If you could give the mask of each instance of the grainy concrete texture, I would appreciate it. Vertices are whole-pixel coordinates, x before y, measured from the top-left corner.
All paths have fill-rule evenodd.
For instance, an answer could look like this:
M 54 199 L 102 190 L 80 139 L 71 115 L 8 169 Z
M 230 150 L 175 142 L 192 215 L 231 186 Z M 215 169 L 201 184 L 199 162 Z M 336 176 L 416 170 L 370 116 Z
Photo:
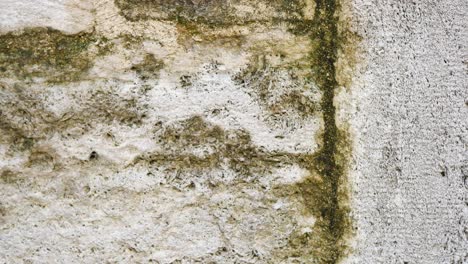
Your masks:
M 0 0 L 0 263 L 440 263 L 468 263 L 468 49 L 468 1 L 459 0 L 443 1 L 285 0 Z
M 349 91 L 350 108 L 349 120 L 355 136 L 351 181 L 353 182 L 353 214 L 357 231 L 355 252 L 348 263 L 468 263 L 468 149 L 468 82 L 467 77 L 468 1 L 364 1 L 356 0 L 352 3 L 354 14 L 360 22 L 355 26 L 362 37 L 366 52 L 366 66 L 361 70 L 359 80 Z

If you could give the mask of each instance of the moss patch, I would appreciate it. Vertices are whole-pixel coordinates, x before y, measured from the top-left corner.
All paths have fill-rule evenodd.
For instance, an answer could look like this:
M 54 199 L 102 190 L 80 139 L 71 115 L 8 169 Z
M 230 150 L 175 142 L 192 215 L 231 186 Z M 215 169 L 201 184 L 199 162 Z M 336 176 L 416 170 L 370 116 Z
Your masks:
M 126 19 L 131 20 L 159 19 L 168 20 L 173 20 L 183 22 L 181 23 L 190 21 L 194 22 L 217 23 L 221 23 L 229 17 L 222 18 L 227 12 L 228 5 L 227 5 L 226 1 L 204 0 L 197 4 L 189 0 L 119 0 L 115 0 L 115 4 L 119 8 L 121 13 Z
M 98 87 L 88 93 L 78 94 L 74 100 L 82 106 L 78 108 L 70 108 L 67 112 L 60 116 L 58 116 L 47 108 L 47 101 L 39 99 L 46 93 L 44 92 L 32 91 L 25 87 L 18 85 L 17 89 L 7 90 L 6 88 L 1 95 L 3 100 L 0 106 L 0 131 L 2 135 L 11 137 L 14 144 L 10 145 L 16 150 L 25 151 L 30 150 L 37 140 L 55 132 L 63 132 L 72 128 L 81 127 L 85 131 L 94 127 L 95 124 L 109 124 L 114 123 L 129 126 L 138 125 L 142 124 L 145 112 L 143 106 L 137 101 L 137 97 L 125 98 L 119 95 L 117 90 L 113 89 L 105 89 Z
M 131 69 L 135 71 L 139 77 L 143 80 L 152 79 L 158 78 L 159 74 L 159 71 L 163 68 L 164 64 L 161 60 L 157 60 L 152 54 L 148 54 L 144 57 L 143 61 L 137 64 L 132 66 Z
M 252 142 L 250 135 L 245 130 L 225 130 L 218 126 L 205 121 L 201 116 L 195 116 L 176 124 L 165 127 L 163 132 L 154 137 L 161 145 L 161 151 L 146 154 L 136 158 L 135 163 L 147 162 L 158 168 L 164 168 L 168 172 L 172 171 L 178 173 L 207 171 L 218 168 L 228 168 L 241 177 L 246 176 L 259 175 L 270 172 L 272 168 L 280 166 L 280 164 L 290 163 L 297 163 L 300 158 L 299 155 L 279 152 L 269 153 L 255 146 Z M 196 155 L 192 153 L 200 153 Z
M 344 257 L 347 249 L 346 238 L 350 231 L 348 196 L 346 185 L 346 164 L 350 150 L 346 132 L 337 127 L 334 100 L 339 74 L 336 66 L 339 52 L 344 43 L 338 29 L 339 19 L 338 15 L 339 7 L 338 0 L 316 0 L 313 19 L 304 19 L 305 2 L 277 0 L 265 3 L 272 5 L 279 15 L 267 21 L 253 16 L 237 16 L 227 1 L 202 0 L 196 5 L 194 1 L 184 0 L 115 0 L 123 15 L 130 20 L 158 19 L 174 22 L 189 34 L 201 34 L 206 30 L 239 24 L 244 25 L 251 23 L 285 23 L 294 34 L 310 37 L 313 52 L 309 54 L 308 75 L 321 91 L 322 97 L 319 103 L 312 100 L 302 92 L 310 86 L 303 83 L 303 90 L 291 90 L 270 101 L 276 71 L 263 76 L 264 67 L 241 74 L 238 78 L 238 84 L 249 79 L 263 107 L 271 113 L 286 112 L 297 112 L 302 118 L 321 113 L 324 123 L 320 150 L 313 155 L 276 152 L 268 152 L 254 145 L 249 134 L 243 130 L 226 130 L 208 122 L 201 117 L 195 116 L 181 122 L 165 126 L 153 136 L 161 145 L 160 150 L 142 155 L 135 159 L 134 165 L 142 163 L 150 168 L 172 172 L 189 186 L 191 179 L 182 179 L 186 171 L 193 177 L 193 172 L 208 172 L 214 168 L 233 171 L 240 182 L 251 176 L 269 173 L 273 168 L 295 163 L 311 172 L 310 176 L 298 184 L 279 186 L 273 191 L 288 197 L 300 197 L 304 203 L 303 215 L 313 215 L 317 220 L 311 233 L 296 232 L 291 235 L 288 246 L 278 254 L 285 258 L 293 257 L 316 263 L 337 263 Z M 0 77 L 14 76 L 24 80 L 43 78 L 50 82 L 77 81 L 92 65 L 92 60 L 99 52 L 92 53 L 91 47 L 98 46 L 101 40 L 89 33 L 67 35 L 49 28 L 33 28 L 0 36 Z M 128 125 L 141 124 L 144 114 L 135 98 L 122 99 L 115 92 L 96 90 L 82 105 L 86 107 L 58 118 L 44 106 L 42 102 L 22 92 L 11 94 L 10 103 L 0 107 L 0 121 L 1 129 L 20 136 L 17 140 L 24 150 L 30 149 L 37 138 L 56 130 L 63 131 L 80 123 L 90 127 L 93 123 L 116 122 Z M 156 78 L 163 64 L 148 53 L 141 63 L 134 65 L 132 69 L 143 79 Z M 53 161 L 51 157 L 39 153 L 31 158 L 31 164 L 47 165 Z M 0 178 L 6 182 L 12 182 L 10 174 L 2 174 Z M 190 78 L 184 76 L 181 81 L 182 86 L 190 84 Z M 140 42 L 129 39 L 127 46 L 133 46 Z M 299 79 L 291 75 L 291 79 Z
M 99 38 L 90 33 L 81 33 L 70 35 L 65 34 L 57 30 L 49 28 L 27 28 L 20 32 L 11 32 L 0 36 L 0 77 L 14 76 L 19 79 L 26 80 L 33 80 L 33 78 L 44 78 L 50 82 L 77 81 L 92 65 L 92 60 L 90 57 L 89 49 L 91 45 L 98 47 L 98 53 L 103 53 L 108 47 L 103 44 L 107 40 Z
M 248 23 L 257 21 L 265 21 L 272 18 L 281 19 L 300 19 L 303 15 L 303 10 L 307 0 L 292 0 L 288 1 L 280 0 L 230 0 L 226 1 L 212 0 L 202 0 L 198 1 L 188 0 L 115 0 L 116 6 L 120 9 L 120 13 L 128 20 L 146 20 L 150 19 L 175 21 L 179 23 L 190 23 L 203 24 L 215 26 L 223 26 Z M 270 11 L 268 15 L 264 13 Z M 248 8 L 239 8 L 241 6 Z

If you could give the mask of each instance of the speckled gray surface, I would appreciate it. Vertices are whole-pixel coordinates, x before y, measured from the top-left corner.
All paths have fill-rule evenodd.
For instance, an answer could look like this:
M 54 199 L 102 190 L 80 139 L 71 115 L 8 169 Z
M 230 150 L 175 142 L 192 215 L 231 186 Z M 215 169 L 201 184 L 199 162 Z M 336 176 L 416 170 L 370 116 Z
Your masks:
M 353 1 L 355 16 L 360 22 L 356 27 L 364 39 L 367 61 L 361 72 L 360 82 L 351 91 L 353 104 L 350 121 L 356 135 L 352 175 L 354 204 L 353 209 L 357 231 L 355 252 L 348 263 L 468 263 L 468 208 L 467 204 L 468 184 L 467 176 L 468 154 L 468 84 L 467 77 L 468 3 L 463 1 Z

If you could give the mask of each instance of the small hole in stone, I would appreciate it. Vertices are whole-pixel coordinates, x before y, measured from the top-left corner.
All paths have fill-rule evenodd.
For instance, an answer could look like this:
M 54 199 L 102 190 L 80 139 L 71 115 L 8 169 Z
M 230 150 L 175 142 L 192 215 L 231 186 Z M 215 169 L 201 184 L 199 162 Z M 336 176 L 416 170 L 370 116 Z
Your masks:
M 98 158 L 98 155 L 96 151 L 92 151 L 89 156 L 89 160 L 94 160 Z

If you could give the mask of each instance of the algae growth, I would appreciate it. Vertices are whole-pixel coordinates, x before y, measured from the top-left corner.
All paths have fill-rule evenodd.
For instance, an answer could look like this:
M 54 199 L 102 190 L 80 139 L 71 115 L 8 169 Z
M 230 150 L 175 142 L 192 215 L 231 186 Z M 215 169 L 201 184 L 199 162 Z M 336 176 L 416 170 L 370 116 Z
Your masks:
M 336 263 L 343 258 L 347 247 L 345 239 L 350 229 L 349 209 L 347 205 L 347 199 L 345 167 L 345 156 L 348 150 L 345 132 L 338 129 L 336 122 L 336 108 L 334 104 L 335 92 L 338 86 L 336 69 L 337 55 L 340 48 L 340 38 L 338 28 L 338 14 L 339 4 L 337 0 L 316 0 L 315 17 L 307 29 L 315 48 L 311 56 L 313 63 L 312 71 L 314 80 L 322 92 L 321 108 L 324 124 L 324 130 L 322 134 L 322 148 L 315 154 L 314 165 L 314 170 L 319 174 L 320 178 L 311 178 L 298 185 L 304 195 L 306 203 L 310 203 L 310 206 L 318 220 L 315 225 L 315 229 L 319 232 L 321 239 L 313 241 L 316 256 L 320 258 L 320 263 Z
M 127 19 L 132 21 L 145 20 L 160 20 L 173 21 L 184 24 L 189 23 L 194 25 L 199 24 L 208 25 L 214 27 L 236 25 L 244 25 L 247 23 L 260 22 L 266 22 L 272 18 L 279 19 L 300 19 L 304 5 L 303 0 L 291 0 L 287 1 L 281 0 L 232 0 L 228 1 L 208 0 L 195 1 L 190 0 L 114 0 L 115 4 L 120 10 L 121 15 Z M 265 6 L 275 11 L 266 16 L 264 12 Z
M 92 55 L 88 49 L 94 44 L 97 48 L 97 54 L 106 49 L 105 44 L 106 40 L 95 36 L 91 33 L 82 32 L 75 34 L 66 34 L 58 30 L 50 28 L 27 28 L 19 32 L 10 32 L 0 36 L 0 77 L 6 77 L 13 76 L 19 79 L 31 81 L 36 78 L 43 78 L 50 82 L 78 81 L 83 74 L 93 66 Z
M 227 168 L 235 172 L 239 182 L 247 178 L 263 174 L 282 163 L 298 163 L 300 155 L 278 152 L 271 153 L 261 149 L 253 144 L 250 134 L 246 131 L 241 129 L 229 130 L 224 129 L 207 121 L 200 116 L 193 116 L 185 120 L 168 126 L 161 124 L 163 128 L 161 133 L 156 133 L 155 140 L 163 144 L 160 151 L 152 152 L 141 155 L 134 160 L 133 165 L 144 162 L 150 164 L 149 168 L 157 166 L 158 170 L 163 169 L 166 173 L 171 172 L 175 172 L 179 175 L 196 172 L 209 171 L 216 168 Z M 195 152 L 201 152 L 204 154 L 192 154 Z

